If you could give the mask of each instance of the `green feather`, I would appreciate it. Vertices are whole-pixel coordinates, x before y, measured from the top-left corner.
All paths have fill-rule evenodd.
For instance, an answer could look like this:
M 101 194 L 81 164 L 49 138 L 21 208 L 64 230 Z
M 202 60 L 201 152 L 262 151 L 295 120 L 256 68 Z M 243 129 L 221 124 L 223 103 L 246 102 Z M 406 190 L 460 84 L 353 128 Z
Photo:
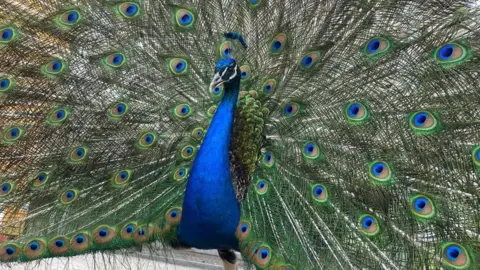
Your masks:
M 217 60 L 232 56 L 243 74 L 230 143 L 230 174 L 242 213 L 235 233 L 247 268 L 270 269 L 474 269 L 479 259 L 478 177 L 480 172 L 479 89 L 480 11 L 472 1 L 362 1 L 309 0 L 185 1 L 59 1 L 2 1 L 0 20 L 0 209 L 4 216 L 0 233 L 10 238 L 0 246 L 0 259 L 3 263 L 115 250 L 158 243 L 167 248 L 185 246 L 176 234 L 182 211 L 181 207 L 191 168 L 218 107 L 228 90 L 226 84 L 210 89 Z M 225 32 L 239 33 L 248 46 L 224 36 Z M 109 253 L 104 253 L 106 264 L 111 262 Z

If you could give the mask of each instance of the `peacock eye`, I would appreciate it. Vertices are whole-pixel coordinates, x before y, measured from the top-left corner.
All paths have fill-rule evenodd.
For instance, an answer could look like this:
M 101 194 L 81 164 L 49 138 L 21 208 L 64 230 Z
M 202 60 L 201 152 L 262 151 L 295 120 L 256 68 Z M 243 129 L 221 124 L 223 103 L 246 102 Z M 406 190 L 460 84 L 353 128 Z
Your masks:
M 410 207 L 413 214 L 417 217 L 425 219 L 431 218 L 435 216 L 436 212 L 435 206 L 434 205 L 430 198 L 427 197 L 422 195 L 415 195 L 410 197 Z
M 128 183 L 131 178 L 132 174 L 132 171 L 127 169 L 126 170 L 122 170 L 117 172 L 113 177 L 113 183 L 112 183 L 114 187 L 123 187 Z
M 114 68 L 121 67 L 126 61 L 126 60 L 125 56 L 121 53 L 114 53 L 110 55 L 105 57 L 103 61 L 106 66 Z
M 376 161 L 372 161 L 369 165 L 369 169 L 368 173 L 370 178 L 376 183 L 379 184 L 387 184 L 392 182 L 393 178 L 393 172 L 389 164 L 383 161 L 379 161 L 375 160 Z
M 461 245 L 453 242 L 449 242 L 442 245 L 442 256 L 445 264 L 455 269 L 470 269 L 469 267 L 471 263 L 470 261 L 470 257 L 466 249 Z
M 259 179 L 256 184 L 255 186 L 255 190 L 258 194 L 262 195 L 267 193 L 266 192 L 268 191 L 268 182 L 262 179 Z
M 115 120 L 119 120 L 120 119 L 128 112 L 129 108 L 128 104 L 127 104 L 123 102 L 119 102 L 114 104 L 108 109 L 108 115 L 111 119 Z
M 47 76 L 52 77 L 56 75 L 58 75 L 65 71 L 66 67 L 66 64 L 61 60 L 54 60 L 50 62 L 42 67 L 42 72 Z
M 324 203 L 327 202 L 328 198 L 328 193 L 327 189 L 324 185 L 318 184 L 312 186 L 312 196 L 314 199 L 315 200 L 320 203 Z
M 350 124 L 361 124 L 367 121 L 369 117 L 369 112 L 364 104 L 356 102 L 352 102 L 354 103 L 349 103 L 345 108 L 344 110 L 345 116 L 347 120 Z
M 194 13 L 186 9 L 180 9 L 176 11 L 175 16 L 175 21 L 177 25 L 178 26 L 182 28 L 187 29 L 192 28 L 195 23 L 195 18 Z
M 138 147 L 142 149 L 146 149 L 152 146 L 153 146 L 157 139 L 157 134 L 153 132 L 145 132 L 140 138 L 137 144 Z
M 177 75 L 182 75 L 187 73 L 188 69 L 188 64 L 186 60 L 181 58 L 174 58 L 169 61 L 169 69 L 172 74 Z
M 56 109 L 48 116 L 47 121 L 48 124 L 59 124 L 65 121 L 70 113 L 70 112 L 64 109 Z
M 7 195 L 12 192 L 14 186 L 13 183 L 4 183 L 0 185 L 0 198 L 1 198 Z
M 191 115 L 192 111 L 191 107 L 187 104 L 180 104 L 175 107 L 174 112 L 175 117 L 179 119 L 185 119 L 189 117 Z
M 386 38 L 380 37 L 375 37 L 366 42 L 365 47 L 364 45 L 363 52 L 368 56 L 378 56 L 383 54 L 390 50 L 392 48 L 391 44 L 392 44 L 390 40 Z
M 272 55 L 277 55 L 284 51 L 287 41 L 287 35 L 284 33 L 278 33 L 273 39 L 270 46 L 271 47 L 270 50 Z
M 120 4 L 118 7 L 118 11 L 123 17 L 128 19 L 133 18 L 139 15 L 140 8 L 139 7 L 136 3 L 130 2 L 125 2 L 127 3 Z
M 5 44 L 7 44 L 15 40 L 17 36 L 16 33 L 15 29 L 11 27 L 5 27 L 7 28 L 0 29 L 0 45 Z
M 219 53 L 221 58 L 226 58 L 230 57 L 232 50 L 232 45 L 230 41 L 226 41 L 222 43 L 219 48 Z
M 380 228 L 377 220 L 374 216 L 368 215 L 362 215 L 359 220 L 360 226 L 360 231 L 364 234 L 368 236 L 373 236 L 377 235 L 380 231 Z
M 14 83 L 12 79 L 7 77 L 0 77 L 0 94 L 2 93 L 6 93 L 12 90 Z
M 307 53 L 300 58 L 299 65 L 301 69 L 306 70 L 312 68 L 320 59 L 321 55 L 320 51 L 314 51 Z
M 75 10 L 69 10 L 71 11 L 64 12 L 60 17 L 58 21 L 60 23 L 65 26 L 72 26 L 76 24 L 81 20 L 81 16 L 79 12 Z
M 78 191 L 71 189 L 69 190 L 67 190 L 62 193 L 60 199 L 61 203 L 65 205 L 69 204 L 76 200 L 78 197 Z
M 25 130 L 19 127 L 17 127 L 13 126 L 8 128 L 3 132 L 2 141 L 5 143 L 12 143 L 22 137 L 25 132 Z
M 437 48 L 435 52 L 435 60 L 440 63 L 443 64 L 448 64 L 461 62 L 467 58 L 468 56 L 468 49 L 462 45 L 455 43 L 448 43 L 450 44 L 445 44 Z
M 439 122 L 437 118 L 434 114 L 427 111 L 418 111 L 420 112 L 411 113 L 409 123 L 410 121 L 410 126 L 415 133 L 420 134 L 430 134 L 434 133 L 439 130 L 440 126 Z
M 89 151 L 87 150 L 90 150 L 86 147 L 76 147 L 71 151 L 70 156 L 69 158 L 71 162 L 76 163 L 80 162 L 86 159 Z

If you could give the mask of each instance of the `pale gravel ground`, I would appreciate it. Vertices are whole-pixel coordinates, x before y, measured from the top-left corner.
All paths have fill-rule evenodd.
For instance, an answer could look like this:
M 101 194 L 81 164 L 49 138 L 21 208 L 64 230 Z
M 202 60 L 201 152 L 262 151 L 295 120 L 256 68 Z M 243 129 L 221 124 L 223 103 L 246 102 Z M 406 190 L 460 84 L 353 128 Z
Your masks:
M 6 265 L 0 264 L 0 269 L 19 270 L 86 270 L 90 269 L 101 270 L 137 270 L 196 270 L 200 269 L 209 270 L 219 270 L 223 269 L 221 260 L 215 251 L 201 251 L 197 250 L 187 251 L 174 251 L 169 255 L 168 263 L 165 254 L 158 253 L 152 256 L 147 250 L 141 253 L 133 252 L 128 256 L 120 254 L 110 255 L 109 256 L 98 253 L 94 255 L 82 255 L 66 258 L 58 258 L 41 260 L 29 263 Z M 239 270 L 244 269 L 241 263 Z

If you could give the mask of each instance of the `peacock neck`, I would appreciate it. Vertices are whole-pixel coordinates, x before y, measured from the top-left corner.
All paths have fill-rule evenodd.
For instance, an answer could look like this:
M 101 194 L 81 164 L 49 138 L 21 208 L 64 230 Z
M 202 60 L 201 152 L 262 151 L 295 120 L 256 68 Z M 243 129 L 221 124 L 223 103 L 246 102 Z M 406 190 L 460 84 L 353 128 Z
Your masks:
M 239 92 L 239 80 L 225 84 L 223 98 L 217 109 L 200 149 L 193 163 L 184 197 L 182 220 L 178 231 L 179 237 L 182 241 L 194 247 L 204 249 L 216 249 L 220 248 L 237 249 L 238 245 L 235 234 L 240 217 L 240 207 L 235 195 L 230 173 L 229 149 L 234 119 L 234 113 Z

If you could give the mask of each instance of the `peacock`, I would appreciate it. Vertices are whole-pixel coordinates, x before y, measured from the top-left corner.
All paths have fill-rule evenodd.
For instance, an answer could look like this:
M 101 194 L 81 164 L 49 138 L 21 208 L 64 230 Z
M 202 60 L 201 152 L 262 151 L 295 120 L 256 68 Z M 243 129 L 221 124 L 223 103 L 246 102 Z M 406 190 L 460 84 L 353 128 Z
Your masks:
M 0 13 L 0 207 L 3 217 L 0 233 L 8 238 L 0 246 L 0 264 L 26 263 L 47 258 L 99 253 L 106 259 L 116 252 L 131 252 L 144 246 L 147 253 L 160 249 L 217 249 L 226 269 L 238 269 L 237 252 L 241 254 L 248 269 L 292 270 L 325 269 L 477 269 L 480 264 L 480 57 L 480 6 L 473 1 L 435 0 L 204 0 L 1 0 Z

